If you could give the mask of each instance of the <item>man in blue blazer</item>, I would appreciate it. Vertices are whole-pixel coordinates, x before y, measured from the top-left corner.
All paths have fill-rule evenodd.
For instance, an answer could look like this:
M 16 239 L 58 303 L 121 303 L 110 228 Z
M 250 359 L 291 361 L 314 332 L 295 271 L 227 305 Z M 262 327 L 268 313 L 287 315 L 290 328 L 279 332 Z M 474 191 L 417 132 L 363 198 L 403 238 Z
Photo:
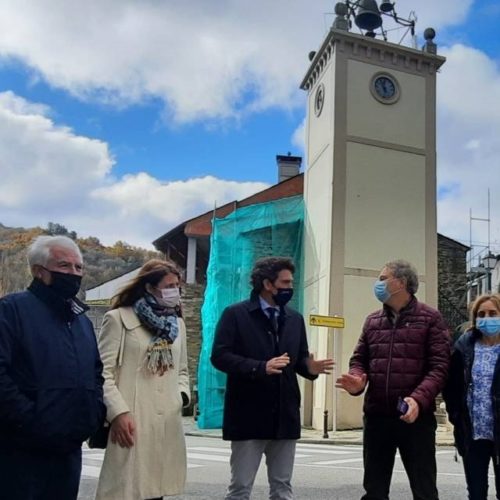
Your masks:
M 81 469 L 81 443 L 98 429 L 104 418 L 102 367 L 91 322 L 84 314 L 88 308 L 76 298 L 80 286 L 83 270 L 82 255 L 74 241 L 64 236 L 38 236 L 28 250 L 28 262 L 34 279 L 26 291 L 10 294 L 0 299 L 0 497 L 12 500 L 72 500 L 77 498 Z

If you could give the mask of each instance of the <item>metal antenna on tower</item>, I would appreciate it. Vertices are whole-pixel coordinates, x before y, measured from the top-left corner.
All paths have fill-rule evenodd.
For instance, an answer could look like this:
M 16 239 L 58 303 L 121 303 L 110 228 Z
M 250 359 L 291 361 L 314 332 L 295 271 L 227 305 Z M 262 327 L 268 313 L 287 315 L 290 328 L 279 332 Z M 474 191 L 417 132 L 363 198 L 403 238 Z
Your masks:
M 415 29 L 417 17 L 414 11 L 411 11 L 407 19 L 398 15 L 395 9 L 395 2 L 383 0 L 378 5 L 376 0 L 346 0 L 335 4 L 335 11 L 336 17 L 331 28 L 349 31 L 352 26 L 352 18 L 355 24 L 365 36 L 375 38 L 377 34 L 387 41 L 387 32 L 397 29 L 407 28 L 399 43 L 401 44 L 408 33 L 410 33 L 412 41 L 413 48 L 417 48 L 417 39 L 415 33 Z M 388 30 L 383 28 L 383 20 L 384 17 L 389 18 L 400 27 Z M 427 51 L 428 45 L 425 45 L 422 50 Z
M 496 259 L 491 252 L 491 220 L 490 216 L 491 212 L 490 203 L 490 190 L 488 187 L 487 194 L 487 218 L 475 217 L 472 216 L 472 209 L 470 209 L 470 219 L 469 223 L 470 227 L 470 235 L 469 267 L 469 271 L 471 274 L 470 287 L 472 282 L 479 277 L 473 277 L 480 271 L 487 276 L 486 290 L 482 290 L 482 292 L 486 291 L 491 292 L 491 273 L 496 263 Z M 472 237 L 472 225 L 474 221 L 487 223 L 487 245 L 481 245 L 473 242 Z M 473 260 L 478 257 L 478 266 L 474 266 Z M 478 248 L 477 254 L 474 252 L 474 248 Z M 481 254 L 485 251 L 485 255 L 481 258 Z

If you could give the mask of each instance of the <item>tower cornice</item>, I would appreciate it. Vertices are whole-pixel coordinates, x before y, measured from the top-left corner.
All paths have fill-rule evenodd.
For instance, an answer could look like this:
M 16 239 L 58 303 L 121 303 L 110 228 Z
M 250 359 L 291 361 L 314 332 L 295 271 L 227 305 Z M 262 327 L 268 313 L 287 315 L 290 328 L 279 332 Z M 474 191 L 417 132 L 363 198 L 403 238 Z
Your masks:
M 343 53 L 349 58 L 367 61 L 372 60 L 377 64 L 422 74 L 434 74 L 446 60 L 443 56 L 439 56 L 400 45 L 332 28 L 314 58 L 300 86 L 302 90 L 310 91 L 321 76 L 335 52 Z

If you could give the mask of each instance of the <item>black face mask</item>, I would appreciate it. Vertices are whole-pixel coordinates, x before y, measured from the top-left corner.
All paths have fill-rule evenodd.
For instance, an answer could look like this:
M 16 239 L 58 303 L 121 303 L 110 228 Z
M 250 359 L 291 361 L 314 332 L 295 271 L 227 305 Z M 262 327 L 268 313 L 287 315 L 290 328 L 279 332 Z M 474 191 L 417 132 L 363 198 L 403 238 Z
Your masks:
M 281 307 L 284 306 L 292 299 L 293 295 L 293 288 L 277 288 L 277 293 L 273 295 L 273 299 L 276 304 L 277 305 Z
M 81 284 L 82 276 L 73 274 L 59 272 L 55 271 L 48 270 L 51 274 L 52 278 L 52 282 L 50 286 L 58 295 L 64 299 L 74 298 L 77 294 L 80 288 Z

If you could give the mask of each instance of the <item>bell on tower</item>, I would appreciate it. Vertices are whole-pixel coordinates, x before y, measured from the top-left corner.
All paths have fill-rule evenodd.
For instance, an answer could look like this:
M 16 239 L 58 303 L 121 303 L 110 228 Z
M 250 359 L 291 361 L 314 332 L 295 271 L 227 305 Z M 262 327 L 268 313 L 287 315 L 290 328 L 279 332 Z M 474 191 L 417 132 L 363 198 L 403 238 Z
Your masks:
M 375 0 L 360 0 L 358 10 L 355 19 L 355 24 L 360 28 L 367 31 L 367 36 L 375 37 L 374 30 L 382 26 L 382 18 L 376 2 Z
M 380 5 L 380 10 L 385 13 L 390 12 L 394 9 L 394 5 L 392 2 L 386 1 L 382 1 Z
M 335 11 L 336 17 L 331 28 L 347 31 L 349 31 L 352 26 L 351 18 L 353 18 L 356 26 L 362 30 L 367 37 L 376 38 L 377 30 L 381 29 L 379 34 L 387 42 L 387 32 L 383 27 L 383 16 L 389 17 L 392 21 L 402 26 L 407 27 L 413 38 L 415 35 L 415 26 L 416 18 L 412 14 L 407 18 L 400 17 L 396 12 L 395 7 L 395 3 L 387 0 L 382 0 L 379 6 L 376 0 L 346 0 L 335 4 Z M 423 50 L 431 53 L 432 48 Z

